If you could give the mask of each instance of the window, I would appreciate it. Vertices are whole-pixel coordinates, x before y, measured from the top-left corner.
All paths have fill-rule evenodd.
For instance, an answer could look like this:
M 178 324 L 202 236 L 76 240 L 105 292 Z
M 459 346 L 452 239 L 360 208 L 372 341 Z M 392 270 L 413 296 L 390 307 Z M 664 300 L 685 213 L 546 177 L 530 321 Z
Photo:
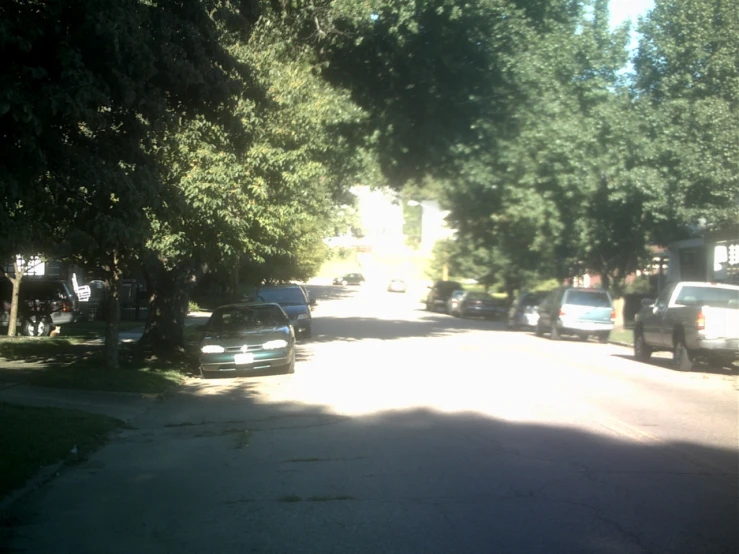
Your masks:
M 680 305 L 695 306 L 700 306 L 727 307 L 736 305 L 739 298 L 739 291 L 721 288 L 692 286 L 684 286 L 679 293 L 675 303 Z
M 593 291 L 570 290 L 566 297 L 564 303 L 571 305 L 598 307 L 611 307 L 611 302 L 607 292 Z
M 272 302 L 280 304 L 290 304 L 297 305 L 306 304 L 307 302 L 305 295 L 299 287 L 286 287 L 282 288 L 265 288 L 258 291 L 257 295 L 257 299 L 267 302 Z
M 236 332 L 246 329 L 252 329 L 262 327 L 271 327 L 288 324 L 283 312 L 279 308 L 272 306 L 250 306 L 248 307 L 235 307 L 225 308 L 216 312 L 213 316 L 209 326 L 219 331 L 231 331 Z

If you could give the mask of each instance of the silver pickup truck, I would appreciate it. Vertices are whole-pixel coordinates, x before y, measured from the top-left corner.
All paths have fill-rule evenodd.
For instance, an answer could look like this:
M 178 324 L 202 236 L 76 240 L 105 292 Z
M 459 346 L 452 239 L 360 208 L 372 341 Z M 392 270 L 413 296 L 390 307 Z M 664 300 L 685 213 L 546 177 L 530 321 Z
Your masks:
M 634 355 L 638 360 L 647 361 L 654 351 L 672 351 L 674 367 L 683 370 L 692 370 L 696 361 L 702 360 L 721 366 L 731 365 L 739 356 L 739 286 L 701 282 L 679 282 L 670 284 L 661 292 L 656 300 L 646 299 L 642 301 L 642 308 L 635 317 L 634 338 Z

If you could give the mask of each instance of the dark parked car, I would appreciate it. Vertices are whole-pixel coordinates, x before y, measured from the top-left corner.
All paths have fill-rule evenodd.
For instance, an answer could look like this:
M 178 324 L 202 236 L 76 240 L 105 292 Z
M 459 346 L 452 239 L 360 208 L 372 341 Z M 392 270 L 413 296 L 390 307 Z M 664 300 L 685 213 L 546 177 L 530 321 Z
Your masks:
M 538 310 L 538 306 L 548 293 L 542 292 L 526 292 L 519 295 L 509 310 L 507 321 L 507 328 L 513 330 L 524 328 L 535 328 L 539 318 Z
M 610 294 L 606 290 L 565 287 L 561 287 L 551 292 L 541 303 L 538 309 L 539 317 L 536 327 L 536 336 L 541 336 L 546 332 L 550 332 L 550 339 L 557 340 L 563 335 L 575 335 L 584 340 L 591 335 L 597 336 L 600 342 L 607 343 L 616 318 Z
M 359 285 L 364 284 L 365 280 L 364 276 L 360 273 L 349 273 L 336 278 L 332 281 L 334 285 Z
M 425 302 L 427 311 L 447 311 L 447 302 L 452 293 L 463 288 L 459 282 L 453 281 L 438 281 L 432 286 L 431 286 Z
M 258 289 L 254 298 L 258 302 L 276 303 L 283 309 L 290 319 L 290 321 L 296 333 L 302 337 L 309 338 L 312 333 L 312 319 L 311 306 L 315 306 L 315 300 L 308 298 L 303 287 L 299 285 L 284 284 L 286 285 L 265 285 Z
M 459 295 L 454 307 L 450 309 L 449 314 L 461 317 L 482 317 L 486 319 L 501 319 L 505 313 L 505 309 L 500 302 L 495 300 L 490 294 L 482 292 L 464 291 L 463 294 Z M 456 290 L 453 294 L 457 294 Z
M 228 305 L 217 308 L 209 319 L 207 324 L 199 329 L 203 333 L 199 346 L 199 363 L 201 375 L 206 377 L 215 373 L 261 371 L 274 369 L 289 373 L 294 373 L 295 363 L 295 335 L 288 316 L 279 305 L 271 303 L 246 303 Z
M 48 336 L 53 329 L 63 324 L 75 322 L 79 316 L 79 307 L 77 297 L 65 281 L 42 279 L 31 277 L 24 277 L 21 282 L 19 294 L 18 319 L 19 331 L 25 336 Z M 0 327 L 8 327 L 10 305 L 12 290 L 12 285 L 8 279 L 3 279 L 2 285 L 2 310 L 0 310 Z

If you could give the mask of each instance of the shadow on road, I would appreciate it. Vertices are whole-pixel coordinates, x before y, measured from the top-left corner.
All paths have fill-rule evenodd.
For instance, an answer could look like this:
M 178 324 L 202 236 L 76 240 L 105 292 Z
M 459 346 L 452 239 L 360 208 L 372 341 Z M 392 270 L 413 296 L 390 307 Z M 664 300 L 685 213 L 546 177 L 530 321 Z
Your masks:
M 473 330 L 483 330 L 490 331 L 503 330 L 503 324 L 499 322 L 493 322 L 482 320 L 453 318 L 448 316 L 431 315 L 420 320 L 407 320 L 365 317 L 345 317 L 321 316 L 317 315 L 313 322 L 314 330 L 314 337 L 310 342 L 357 341 L 370 339 L 393 340 L 408 338 L 435 337 L 449 336 L 463 333 Z
M 243 543 L 253 552 L 294 552 L 297 544 L 304 553 L 359 552 L 448 553 L 519 552 L 547 554 L 667 552 L 681 554 L 737 552 L 737 452 L 685 442 L 664 443 L 644 442 L 565 427 L 507 420 L 473 412 L 443 412 L 425 408 L 371 412 L 352 417 L 332 413 L 327 406 L 263 402 L 255 384 L 236 380 L 229 387 L 199 384 L 159 407 L 162 426 L 130 431 L 13 513 L 15 525 L 7 545 L 12 551 L 55 552 L 60 543 L 77 552 L 92 552 L 104 544 L 118 544 L 120 551 L 153 551 L 166 541 L 188 546 L 187 551 L 237 552 Z M 158 533 L 133 531 L 153 527 Z
M 719 375 L 739 375 L 739 367 L 736 363 L 730 367 L 721 367 L 705 363 L 697 363 L 691 373 L 701 373 Z M 671 370 L 682 374 L 682 371 L 674 368 L 671 358 L 659 358 L 655 357 L 646 362 L 638 361 L 633 355 L 613 354 L 614 357 L 625 359 L 647 366 L 658 367 Z

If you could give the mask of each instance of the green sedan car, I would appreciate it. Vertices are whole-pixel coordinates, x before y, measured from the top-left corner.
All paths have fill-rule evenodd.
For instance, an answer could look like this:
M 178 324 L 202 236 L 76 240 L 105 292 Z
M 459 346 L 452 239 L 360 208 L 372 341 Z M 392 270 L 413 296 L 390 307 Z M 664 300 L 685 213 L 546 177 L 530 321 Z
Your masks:
M 199 362 L 201 375 L 205 377 L 219 373 L 229 372 L 240 373 L 276 370 L 285 373 L 294 373 L 295 361 L 295 333 L 288 317 L 279 305 L 271 303 L 245 303 L 222 306 L 216 309 L 206 324 L 198 329 L 203 333 L 199 346 Z

